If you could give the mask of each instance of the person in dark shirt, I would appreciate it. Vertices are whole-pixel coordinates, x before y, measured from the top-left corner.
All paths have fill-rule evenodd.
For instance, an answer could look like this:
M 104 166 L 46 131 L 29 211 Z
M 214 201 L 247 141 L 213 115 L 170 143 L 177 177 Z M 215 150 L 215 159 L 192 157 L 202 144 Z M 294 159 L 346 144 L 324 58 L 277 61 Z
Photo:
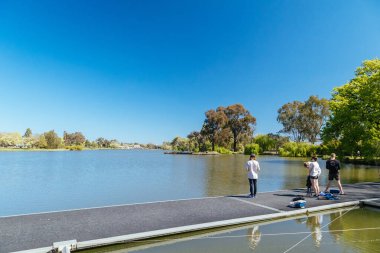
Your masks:
M 335 153 L 332 153 L 330 159 L 326 161 L 326 169 L 330 170 L 329 171 L 328 180 L 329 180 L 325 190 L 326 193 L 330 187 L 331 183 L 334 179 L 337 181 L 338 187 L 340 191 L 340 194 L 343 195 L 344 193 L 340 180 L 340 176 L 339 172 L 340 168 L 340 164 L 339 160 L 336 159 L 336 157 Z

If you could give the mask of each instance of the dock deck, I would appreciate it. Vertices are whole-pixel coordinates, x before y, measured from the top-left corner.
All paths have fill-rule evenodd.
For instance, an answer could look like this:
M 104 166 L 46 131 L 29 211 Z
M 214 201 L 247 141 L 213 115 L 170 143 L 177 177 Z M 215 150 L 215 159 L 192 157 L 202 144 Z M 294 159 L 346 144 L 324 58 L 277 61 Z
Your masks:
M 346 195 L 339 196 L 339 200 L 318 200 L 314 198 L 307 198 L 307 209 L 296 209 L 288 207 L 289 202 L 298 195 L 305 195 L 305 189 L 298 189 L 259 193 L 257 198 L 252 199 L 242 195 L 168 201 L 149 203 L 123 205 L 44 213 L 4 217 L 0 217 L 0 252 L 15 252 L 19 251 L 36 252 L 47 252 L 53 248 L 53 243 L 72 240 L 76 241 L 72 249 L 82 249 L 155 237 L 207 229 L 287 217 L 312 212 L 369 203 L 380 203 L 377 199 L 380 199 L 380 183 L 362 183 L 358 184 L 344 185 Z

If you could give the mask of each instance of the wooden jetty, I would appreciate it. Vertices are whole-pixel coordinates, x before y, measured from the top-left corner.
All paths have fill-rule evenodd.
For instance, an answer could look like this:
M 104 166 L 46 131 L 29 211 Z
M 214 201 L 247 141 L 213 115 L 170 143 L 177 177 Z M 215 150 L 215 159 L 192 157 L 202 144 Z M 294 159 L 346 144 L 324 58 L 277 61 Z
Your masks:
M 296 209 L 288 207 L 290 201 L 295 197 L 305 194 L 305 189 L 282 190 L 278 191 L 261 193 L 254 199 L 241 195 L 214 197 L 156 202 L 81 209 L 23 215 L 0 217 L 0 252 L 46 253 L 55 250 L 66 252 L 102 246 L 163 236 L 243 224 L 254 222 L 280 219 L 327 210 L 352 206 L 367 205 L 380 206 L 380 183 L 361 183 L 357 184 L 344 185 L 346 195 L 341 195 L 338 200 L 319 200 L 315 198 L 305 198 L 308 206 L 304 209 Z

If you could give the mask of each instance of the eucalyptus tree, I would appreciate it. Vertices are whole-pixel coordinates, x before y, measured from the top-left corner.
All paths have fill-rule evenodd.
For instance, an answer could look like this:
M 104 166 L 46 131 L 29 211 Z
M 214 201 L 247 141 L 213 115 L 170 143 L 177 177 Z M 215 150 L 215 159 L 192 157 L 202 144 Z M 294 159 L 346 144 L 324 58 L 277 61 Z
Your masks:
M 105 139 L 106 138 L 100 137 L 95 140 L 95 141 L 97 145 L 98 148 L 100 148 L 104 147 Z
M 284 105 L 278 110 L 278 114 L 277 121 L 283 124 L 283 128 L 280 132 L 289 134 L 294 141 L 299 142 L 305 141 L 307 140 L 314 144 L 317 141 L 322 129 L 324 126 L 327 119 L 330 114 L 329 108 L 329 104 L 328 100 L 324 98 L 320 99 L 316 96 L 311 96 L 304 102 L 296 101 L 290 102 Z
M 79 145 L 84 145 L 86 140 L 85 136 L 80 132 L 70 133 L 66 133 L 68 132 L 64 131 L 63 139 L 66 146 Z
M 33 137 L 32 136 L 32 132 L 30 128 L 27 128 L 23 136 L 25 138 Z
M 226 124 L 227 120 L 227 117 L 222 110 L 210 110 L 205 113 L 206 118 L 204 121 L 202 128 L 200 132 L 202 136 L 203 136 L 211 142 L 212 150 L 213 151 L 215 151 L 215 146 L 217 139 L 218 135 Z
M 176 137 L 172 140 L 171 145 L 173 150 L 178 151 L 190 151 L 189 148 L 189 139 L 186 138 Z
M 22 137 L 22 147 L 25 148 L 33 148 L 38 147 L 38 137 L 35 136 L 34 137 L 30 128 L 27 128 L 23 136 Z
M 46 147 L 50 149 L 56 149 L 62 146 L 62 139 L 56 134 L 54 130 L 53 130 L 46 132 L 43 134 L 45 138 L 47 145 Z
M 218 132 L 216 139 L 216 144 L 217 146 L 226 148 L 230 150 L 231 150 L 233 137 L 232 134 L 231 130 L 227 127 L 225 127 L 221 129 L 222 130 Z
M 236 104 L 225 107 L 220 107 L 216 110 L 224 113 L 227 119 L 227 123 L 226 126 L 230 129 L 232 133 L 233 143 L 233 151 L 236 152 L 239 144 L 243 139 L 246 140 L 247 138 L 251 139 L 253 134 L 255 123 L 256 125 L 256 118 L 252 116 L 248 110 L 244 108 L 244 106 L 240 104 Z
M 111 141 L 106 139 L 102 137 L 100 137 L 96 139 L 95 142 L 96 142 L 98 147 L 101 148 L 110 148 Z
M 269 133 L 268 136 L 270 138 L 274 140 L 274 150 L 278 151 L 282 146 L 290 141 L 288 136 L 282 136 L 278 134 Z
M 205 142 L 204 138 L 201 133 L 197 131 L 194 131 L 190 133 L 187 137 L 189 140 L 190 149 L 194 151 L 206 151 L 205 148 L 204 142 Z
M 319 138 L 322 128 L 324 127 L 330 113 L 329 108 L 329 101 L 325 98 L 320 99 L 316 96 L 310 96 L 308 100 L 306 101 L 302 107 L 302 114 L 301 112 L 302 117 L 303 133 L 306 139 L 307 139 L 314 144 Z
M 294 141 L 299 142 L 304 141 L 306 137 L 305 137 L 303 121 L 302 108 L 305 104 L 299 101 L 298 101 L 295 101 L 284 104 L 278 111 L 277 121 L 283 125 L 283 129 L 279 132 L 289 134 Z

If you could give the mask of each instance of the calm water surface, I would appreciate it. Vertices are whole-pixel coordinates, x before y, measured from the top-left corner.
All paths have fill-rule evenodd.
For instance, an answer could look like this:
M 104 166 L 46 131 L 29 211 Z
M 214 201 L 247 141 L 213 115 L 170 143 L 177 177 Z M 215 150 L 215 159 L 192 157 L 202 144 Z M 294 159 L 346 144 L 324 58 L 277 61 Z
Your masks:
M 246 193 L 248 192 L 246 174 L 244 167 L 247 156 L 237 155 L 203 156 L 175 155 L 164 155 L 162 151 L 110 150 L 101 150 L 97 151 L 67 152 L 0 152 L 0 216 L 49 211 L 110 205 L 155 201 Z M 258 156 L 262 170 L 259 181 L 259 191 L 269 191 L 300 187 L 305 186 L 306 171 L 301 164 L 305 159 L 293 159 L 268 156 Z M 380 167 L 345 165 L 342 171 L 342 183 L 351 183 L 369 181 L 379 181 Z M 320 182 L 325 186 L 327 174 L 324 165 L 325 161 L 319 160 L 324 171 Z

